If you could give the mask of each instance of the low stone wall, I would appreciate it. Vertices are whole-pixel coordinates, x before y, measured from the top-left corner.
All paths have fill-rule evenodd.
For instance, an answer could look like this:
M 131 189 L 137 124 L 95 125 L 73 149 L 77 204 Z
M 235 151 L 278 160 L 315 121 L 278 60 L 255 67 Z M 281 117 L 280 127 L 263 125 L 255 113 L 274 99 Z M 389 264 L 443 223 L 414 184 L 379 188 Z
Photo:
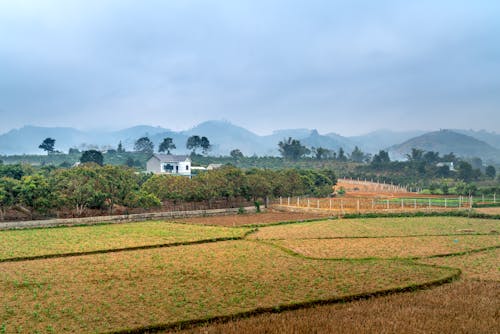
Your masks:
M 197 217 L 224 215 L 229 215 L 237 213 L 241 209 L 237 208 L 228 208 L 226 209 L 196 210 L 190 211 L 181 211 L 161 212 L 123 215 L 101 216 L 78 218 L 53 219 L 45 220 L 39 220 L 12 222 L 0 222 L 0 230 L 33 228 L 42 227 L 68 226 L 81 225 L 90 225 L 102 223 L 119 223 L 139 221 L 166 219 Z M 245 212 L 256 213 L 256 207 L 252 206 L 250 207 L 244 207 Z

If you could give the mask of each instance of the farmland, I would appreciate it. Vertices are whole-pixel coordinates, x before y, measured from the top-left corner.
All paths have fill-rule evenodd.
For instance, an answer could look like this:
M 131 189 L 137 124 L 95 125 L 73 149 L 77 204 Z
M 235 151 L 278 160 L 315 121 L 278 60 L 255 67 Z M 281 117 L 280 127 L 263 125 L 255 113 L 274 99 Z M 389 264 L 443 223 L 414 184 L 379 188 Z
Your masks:
M 346 316 L 345 305 L 350 305 L 356 317 L 363 317 L 364 308 L 383 307 L 388 310 L 397 310 L 397 303 L 405 303 L 409 309 L 393 313 L 394 323 L 403 322 L 395 318 L 416 311 L 409 306 L 416 302 L 424 314 L 431 314 L 430 301 L 440 308 L 451 303 L 449 284 L 421 292 L 392 293 L 450 281 L 463 273 L 464 280 L 450 285 L 478 309 L 468 310 L 464 303 L 457 302 L 440 315 L 451 317 L 448 312 L 460 309 L 472 328 L 475 320 L 491 324 L 495 306 L 495 294 L 485 297 L 486 291 L 498 291 L 498 254 L 500 221 L 491 219 L 471 219 L 456 217 L 435 217 L 343 219 L 291 223 L 288 216 L 262 216 L 265 224 L 284 222 L 287 224 L 255 227 L 229 227 L 228 219 L 241 220 L 253 226 L 260 215 L 236 215 L 231 217 L 209 217 L 181 223 L 155 222 L 6 231 L 0 232 L 3 247 L 1 252 L 4 262 L 0 263 L 0 283 L 3 305 L 0 311 L 0 329 L 5 333 L 75 333 L 88 333 L 187 327 L 190 331 L 229 332 L 280 331 L 271 321 L 286 321 L 289 331 L 303 332 L 312 325 L 305 319 L 317 319 L 317 330 L 322 333 Z M 227 316 L 245 319 L 199 327 L 207 319 L 225 320 Z M 369 296 L 382 295 L 363 301 L 352 301 L 354 296 Z M 336 311 L 340 315 L 327 320 L 324 315 Z M 11 258 L 44 256 L 51 257 L 25 260 Z M 157 245 L 170 246 L 144 249 L 134 247 Z M 276 310 L 287 311 L 279 314 L 257 314 Z M 376 331 L 377 323 L 371 323 L 366 328 Z M 435 258 L 433 255 L 462 254 Z

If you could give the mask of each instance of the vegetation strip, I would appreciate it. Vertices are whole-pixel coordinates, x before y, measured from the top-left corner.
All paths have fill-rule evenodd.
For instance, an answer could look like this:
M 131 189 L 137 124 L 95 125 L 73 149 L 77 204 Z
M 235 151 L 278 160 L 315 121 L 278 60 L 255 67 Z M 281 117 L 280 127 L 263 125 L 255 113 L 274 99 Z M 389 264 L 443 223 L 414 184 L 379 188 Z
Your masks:
M 493 219 L 500 219 L 500 215 L 493 215 L 481 213 L 476 212 L 467 210 L 463 210 L 459 211 L 433 211 L 429 212 L 423 211 L 416 212 L 384 213 L 364 213 L 356 214 L 350 213 L 341 216 L 346 219 L 357 218 L 369 218 L 404 217 L 435 217 L 439 216 L 460 217 L 474 218 Z
M 427 237 L 433 237 L 456 236 L 490 236 L 498 233 L 458 233 L 456 234 L 433 234 L 411 235 L 402 235 L 380 236 L 350 236 L 328 237 L 312 237 L 298 238 L 292 239 L 297 241 L 302 240 L 331 240 L 354 239 L 379 239 L 402 238 Z M 277 241 L 284 240 L 289 240 L 285 238 L 267 238 L 265 239 L 256 239 L 259 240 Z
M 281 313 L 287 311 L 295 310 L 317 306 L 354 302 L 355 301 L 391 295 L 397 293 L 412 292 L 431 288 L 455 281 L 461 276 L 461 269 L 453 268 L 455 272 L 447 276 L 431 281 L 420 284 L 416 284 L 404 287 L 400 287 L 367 293 L 356 294 L 349 296 L 338 298 L 322 299 L 311 301 L 279 305 L 274 307 L 261 307 L 253 310 L 222 316 L 217 316 L 171 323 L 146 326 L 130 329 L 126 329 L 114 331 L 106 332 L 106 334 L 137 334 L 152 333 L 167 330 L 175 329 L 179 330 L 214 322 L 218 322 L 222 323 L 267 313 Z M 438 267 L 432 265 L 418 264 L 419 265 Z
M 111 249 L 106 249 L 93 251 L 83 252 L 77 252 L 57 254 L 50 254 L 37 256 L 19 257 L 14 258 L 0 259 L 0 263 L 11 262 L 30 261 L 35 260 L 56 258 L 73 257 L 80 256 L 97 254 L 114 253 L 128 251 L 144 250 L 151 249 L 171 247 L 185 246 L 226 241 L 235 240 L 243 240 L 247 236 L 257 231 L 256 229 L 245 232 L 244 236 L 236 237 L 226 237 L 216 238 L 197 240 L 195 241 L 179 242 L 151 245 L 140 246 L 134 247 L 130 247 Z
M 428 256 L 416 257 L 410 258 L 415 260 L 426 259 L 436 258 L 449 257 L 460 256 L 489 251 L 500 248 L 500 245 L 495 245 L 497 246 L 493 246 L 475 249 L 470 250 L 461 252 L 446 254 L 439 254 Z

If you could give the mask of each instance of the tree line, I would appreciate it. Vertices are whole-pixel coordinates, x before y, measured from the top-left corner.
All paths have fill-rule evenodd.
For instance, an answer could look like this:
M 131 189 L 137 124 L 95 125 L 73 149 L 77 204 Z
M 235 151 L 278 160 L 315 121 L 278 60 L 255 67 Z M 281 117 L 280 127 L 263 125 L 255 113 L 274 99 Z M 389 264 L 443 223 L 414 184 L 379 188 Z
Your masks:
M 133 169 L 122 166 L 102 166 L 92 163 L 87 163 L 71 168 L 60 168 L 48 167 L 35 170 L 32 166 L 20 165 L 0 165 L 0 219 L 4 218 L 8 210 L 16 210 L 32 218 L 42 216 L 54 216 L 61 212 L 70 212 L 75 216 L 83 216 L 90 208 L 113 214 L 117 205 L 127 208 L 161 208 L 163 202 L 170 201 L 211 201 L 224 199 L 239 198 L 256 201 L 267 196 L 292 196 L 303 195 L 326 196 L 332 192 L 332 188 L 336 183 L 336 177 L 332 170 L 306 170 L 286 169 L 277 171 L 258 169 L 244 170 L 228 165 L 216 170 L 205 172 L 193 178 L 165 175 L 157 175 L 138 173 Z

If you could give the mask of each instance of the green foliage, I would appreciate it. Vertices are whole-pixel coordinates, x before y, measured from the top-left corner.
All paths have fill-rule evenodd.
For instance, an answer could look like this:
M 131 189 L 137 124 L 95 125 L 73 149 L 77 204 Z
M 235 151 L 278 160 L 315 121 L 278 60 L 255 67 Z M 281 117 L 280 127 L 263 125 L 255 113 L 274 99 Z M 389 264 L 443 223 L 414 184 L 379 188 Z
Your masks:
M 363 162 L 367 159 L 367 155 L 358 148 L 356 145 L 350 156 L 350 159 L 354 162 L 361 163 Z
M 292 160 L 296 160 L 310 153 L 309 149 L 301 144 L 299 140 L 293 139 L 290 136 L 288 139 L 284 139 L 278 143 L 279 151 L 283 158 Z
M 83 152 L 81 157 L 80 158 L 80 162 L 83 163 L 95 163 L 101 166 L 102 166 L 104 162 L 104 158 L 102 153 L 96 150 L 88 150 Z
M 30 210 L 32 215 L 36 211 L 43 213 L 47 213 L 49 209 L 54 208 L 57 201 L 56 194 L 52 190 L 47 178 L 39 174 L 35 174 L 33 175 L 28 175 L 21 178 L 19 190 L 19 202 Z
M 201 137 L 197 135 L 193 135 L 188 138 L 186 144 L 186 148 L 190 150 L 192 150 L 192 154 L 196 154 L 196 150 L 201 147 L 203 154 L 207 154 L 210 149 L 211 149 L 211 145 L 209 139 L 206 137 Z
M 493 179 L 496 177 L 496 170 L 494 166 L 490 165 L 486 167 L 485 171 L 485 175 L 490 178 Z
M 161 152 L 166 152 L 167 154 L 171 154 L 171 152 L 170 150 L 176 149 L 176 145 L 173 143 L 173 139 L 169 137 L 165 137 L 161 143 L 160 143 L 158 151 Z
M 43 142 L 37 147 L 45 151 L 49 154 L 54 153 L 55 139 L 48 137 L 49 138 L 45 138 Z
M 152 141 L 147 137 L 142 137 L 138 139 L 137 139 L 135 143 L 134 144 L 134 149 L 135 151 L 149 154 L 152 154 L 154 150 L 154 145 Z
M 0 180 L 0 220 L 3 220 L 5 215 L 6 210 L 10 208 L 16 204 L 19 191 L 20 191 L 20 184 L 19 180 L 7 177 L 1 177 Z
M 230 156 L 234 159 L 239 159 L 244 158 L 244 156 L 242 152 L 238 149 L 234 149 L 230 152 Z
M 133 191 L 126 196 L 124 203 L 127 207 L 134 208 L 142 208 L 147 209 L 152 208 L 161 207 L 161 202 L 154 194 L 148 193 L 144 191 Z

